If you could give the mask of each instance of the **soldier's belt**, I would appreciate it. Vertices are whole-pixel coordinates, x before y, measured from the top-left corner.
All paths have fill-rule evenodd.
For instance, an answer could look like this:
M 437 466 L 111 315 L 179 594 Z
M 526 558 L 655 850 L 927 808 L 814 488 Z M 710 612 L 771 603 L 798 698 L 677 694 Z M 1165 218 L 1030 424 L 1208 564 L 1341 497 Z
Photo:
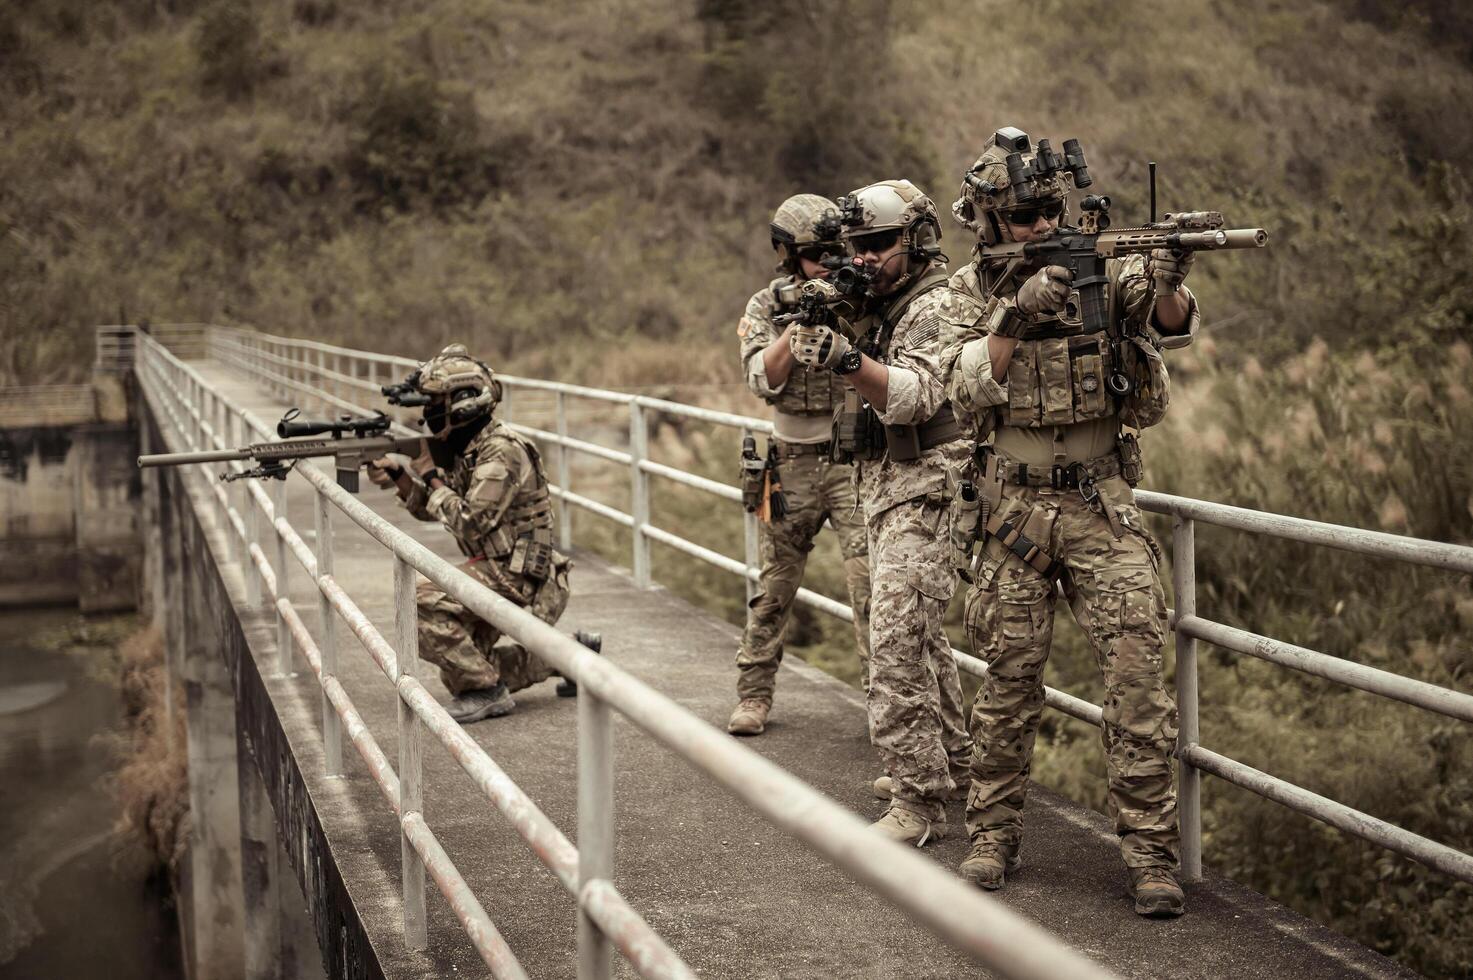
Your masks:
M 1083 485 L 1121 475 L 1122 461 L 1117 451 L 1085 461 L 1062 465 L 1041 466 L 1012 461 L 1004 455 L 994 452 L 991 456 L 991 466 L 995 467 L 995 478 L 1012 485 L 1061 490 L 1078 489 Z
M 826 457 L 830 455 L 832 444 L 828 439 L 820 443 L 789 443 L 774 439 L 781 456 L 785 458 L 791 458 L 808 455 L 817 455 Z
M 918 426 L 918 436 L 921 450 L 926 450 L 955 440 L 961 437 L 962 431 L 956 419 L 951 405 L 947 402 L 931 418 Z

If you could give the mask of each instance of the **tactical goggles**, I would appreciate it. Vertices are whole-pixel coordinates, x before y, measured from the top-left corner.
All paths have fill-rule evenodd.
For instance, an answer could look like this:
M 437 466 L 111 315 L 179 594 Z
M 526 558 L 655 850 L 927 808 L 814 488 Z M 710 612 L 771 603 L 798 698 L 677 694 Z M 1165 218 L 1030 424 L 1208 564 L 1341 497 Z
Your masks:
M 1040 216 L 1050 221 L 1057 220 L 1063 212 L 1065 203 L 1062 199 L 1055 199 L 1038 204 L 1013 208 L 1002 211 L 1003 218 L 1010 224 L 1021 226 L 1029 226 L 1035 223 Z
M 856 254 L 868 253 L 881 254 L 891 249 L 899 240 L 902 233 L 900 229 L 889 229 L 852 237 L 850 243 Z

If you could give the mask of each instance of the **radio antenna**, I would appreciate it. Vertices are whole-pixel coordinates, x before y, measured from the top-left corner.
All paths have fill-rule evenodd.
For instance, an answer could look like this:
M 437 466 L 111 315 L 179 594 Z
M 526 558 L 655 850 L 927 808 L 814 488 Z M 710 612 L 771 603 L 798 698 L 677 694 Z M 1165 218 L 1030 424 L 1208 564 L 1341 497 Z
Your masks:
M 1154 161 L 1148 161 L 1149 177 L 1150 217 L 1150 224 L 1155 224 L 1157 219 L 1157 190 L 1156 179 L 1157 163 Z

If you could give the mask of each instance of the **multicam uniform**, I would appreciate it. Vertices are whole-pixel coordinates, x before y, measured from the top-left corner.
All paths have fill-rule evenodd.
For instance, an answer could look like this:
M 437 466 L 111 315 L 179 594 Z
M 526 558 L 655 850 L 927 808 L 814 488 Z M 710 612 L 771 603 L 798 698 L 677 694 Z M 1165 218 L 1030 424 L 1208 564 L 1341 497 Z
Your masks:
M 759 525 L 762 566 L 760 591 L 749 604 L 751 610 L 737 657 L 739 698 L 772 701 L 776 673 L 783 655 L 783 636 L 814 540 L 826 518 L 839 537 L 863 680 L 868 685 L 870 577 L 864 522 L 858 511 L 850 467 L 830 461 L 830 428 L 835 407 L 842 401 L 844 385 L 832 372 L 795 365 L 784 383 L 775 387 L 768 382 L 762 354 L 782 333 L 772 319 L 782 309 L 776 297 L 779 287 L 795 282 L 794 277 L 781 277 L 752 297 L 738 326 L 743 372 L 750 390 L 773 407 L 782 486 L 787 505 L 787 515 Z
M 939 309 L 946 295 L 945 266 L 932 266 L 855 328 L 875 345 L 860 344 L 866 353 L 889 368 L 886 408 L 877 415 L 887 427 L 917 426 L 921 453 L 913 459 L 898 462 L 890 449 L 876 459 L 858 461 L 860 495 L 866 519 L 872 570 L 870 687 L 867 698 L 871 739 L 892 782 L 893 804 L 935 822 L 942 821 L 944 798 L 966 779 L 969 739 L 963 718 L 960 682 L 943 621 L 956 582 L 948 557 L 949 521 L 946 493 L 948 467 L 960 465 L 967 452 L 947 405 L 939 367 Z
M 1061 575 L 1073 613 L 1092 645 L 1106 685 L 1102 737 L 1107 759 L 1110 805 L 1125 862 L 1130 868 L 1175 867 L 1179 839 L 1171 759 L 1177 732 L 1176 707 L 1161 678 L 1166 619 L 1159 548 L 1144 525 L 1131 489 L 1140 472 L 1134 436 L 1121 436 L 1122 423 L 1141 429 L 1164 416 L 1170 386 L 1158 348 L 1189 343 L 1200 321 L 1194 300 L 1184 333 L 1163 337 L 1150 326 L 1154 292 L 1143 258 L 1134 256 L 1107 263 L 1112 327 L 1105 334 L 1088 335 L 1047 314 L 1036 319 L 1014 349 L 1005 380 L 993 378 L 985 324 L 999 304 L 1012 299 L 1027 275 L 1008 276 L 999 265 L 970 265 L 954 275 L 941 315 L 945 323 L 941 366 L 949 397 L 977 445 L 979 497 L 994 501 L 992 520 L 1005 520 L 1009 529 L 986 537 L 965 602 L 965 623 L 973 650 L 990 668 L 972 708 L 972 780 L 967 812 L 972 842 L 1018 847 L 1034 742 L 1044 701 L 1043 672 L 1051 641 L 1055 599 L 1054 574 Z M 1121 398 L 1109 393 L 1106 379 L 1122 374 L 1132 380 L 1132 391 Z M 1034 543 L 1045 555 L 1022 559 Z M 1060 563 L 1043 574 L 1050 557 Z
M 491 420 L 477 433 L 445 474 L 445 484 L 431 493 L 417 480 L 404 505 L 416 519 L 441 521 L 468 559 L 460 569 L 549 624 L 557 622 L 568 602 L 570 560 L 554 550 L 548 576 L 540 581 L 520 569 L 518 541 L 551 545 L 554 522 L 547 482 L 537 447 L 499 420 Z M 498 645 L 501 632 L 428 580 L 419 581 L 416 598 L 419 614 L 419 656 L 439 667 L 442 680 L 453 696 L 502 683 L 512 692 L 554 676 L 553 670 L 514 641 Z

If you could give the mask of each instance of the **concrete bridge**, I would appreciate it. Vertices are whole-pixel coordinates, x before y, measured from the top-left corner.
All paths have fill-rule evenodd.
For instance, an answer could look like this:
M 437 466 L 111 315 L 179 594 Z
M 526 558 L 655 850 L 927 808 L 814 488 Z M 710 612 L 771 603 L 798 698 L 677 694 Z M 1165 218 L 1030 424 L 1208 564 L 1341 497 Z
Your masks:
M 1195 614 L 1193 521 L 1473 572 L 1473 550 L 1152 494 L 1141 494 L 1146 508 L 1175 515 L 1177 673 L 1182 714 L 1182 811 L 1190 915 L 1169 923 L 1133 915 L 1109 822 L 1042 789 L 1032 797 L 1024 869 L 996 898 L 966 887 L 950 872 L 967 848 L 958 804 L 942 845 L 920 852 L 874 838 L 864 827 L 882 808 L 867 789 L 876 772 L 858 692 L 791 657 L 782 669 L 780 715 L 764 738 L 738 743 L 719 730 L 731 703 L 737 629 L 654 585 L 652 540 L 752 580 L 756 538 L 749 524 L 745 561 L 720 555 L 650 524 L 651 478 L 676 481 L 732 502 L 737 489 L 647 459 L 647 421 L 660 413 L 764 432 L 764 422 L 671 403 L 511 378 L 511 417 L 544 441 L 562 502 L 634 531 L 631 571 L 575 549 L 572 605 L 554 631 L 453 570 L 454 544 L 438 527 L 413 521 L 386 493 L 346 494 L 327 470 L 301 464 L 287 481 L 218 481 L 221 465 L 145 472 L 145 585 L 166 632 L 171 679 L 186 691 L 192 822 L 186 957 L 194 977 L 595 977 L 1405 977 L 1402 967 L 1202 867 L 1198 797 L 1203 770 L 1471 882 L 1473 858 L 1249 768 L 1196 744 L 1195 646 L 1198 639 L 1473 722 L 1473 698 L 1213 623 Z M 376 387 L 411 370 L 414 361 L 211 327 L 183 359 L 145 333 L 136 334 L 134 408 L 143 453 L 229 447 L 275 438 L 269 427 L 290 404 L 312 413 L 379 407 Z M 424 574 L 581 683 L 577 702 L 556 699 L 549 684 L 520 693 L 515 716 L 459 729 L 437 705 L 446 695 L 415 654 L 413 580 Z M 627 469 L 629 513 L 572 491 L 575 454 Z M 569 433 L 568 403 L 581 397 L 612 410 L 629 437 L 616 448 Z M 1099 708 L 1051 690 L 1050 706 L 1097 725 Z M 566 635 L 578 628 L 604 632 L 604 657 L 594 657 Z M 844 605 L 807 592 L 802 601 L 844 618 Z M 983 667 L 959 652 L 964 671 Z

